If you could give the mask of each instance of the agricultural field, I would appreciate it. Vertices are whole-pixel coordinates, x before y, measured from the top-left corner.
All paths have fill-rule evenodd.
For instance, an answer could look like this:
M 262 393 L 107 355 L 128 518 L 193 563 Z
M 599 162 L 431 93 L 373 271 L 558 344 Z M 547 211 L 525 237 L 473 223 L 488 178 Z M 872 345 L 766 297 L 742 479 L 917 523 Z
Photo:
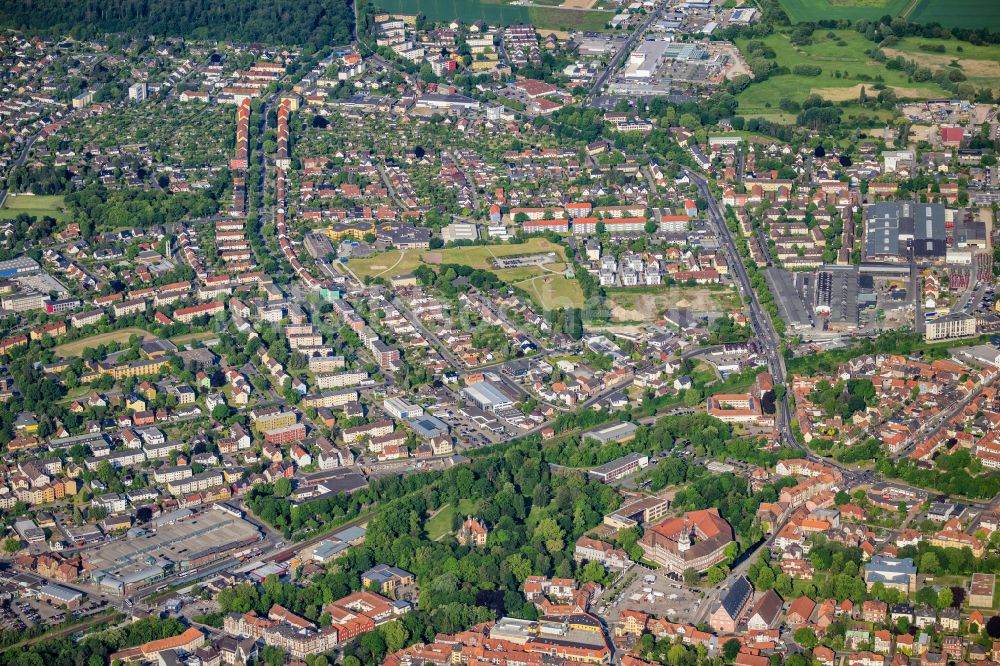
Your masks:
M 914 23 L 938 23 L 945 27 L 978 28 L 984 28 L 994 31 L 1000 30 L 1000 12 L 997 5 L 996 0 L 952 0 L 945 2 L 938 0 L 913 0 L 908 10 L 903 12 L 903 17 Z
M 539 305 L 546 309 L 565 307 L 581 307 L 583 303 L 583 294 L 576 280 L 564 277 L 563 272 L 567 266 L 563 248 L 543 238 L 532 238 L 522 244 L 493 245 L 417 251 L 396 250 L 361 259 L 351 259 L 347 267 L 360 279 L 371 277 L 389 278 L 393 276 L 412 272 L 423 263 L 431 265 L 454 263 L 491 271 L 507 282 L 523 289 L 534 297 Z M 541 266 L 530 266 L 496 270 L 490 262 L 491 257 L 555 253 L 555 261 Z
M 0 210 L 0 220 L 12 219 L 23 213 L 37 217 L 49 216 L 61 222 L 69 221 L 70 215 L 64 206 L 64 198 L 59 195 L 44 196 L 24 195 L 12 195 L 8 196 L 3 206 Z
M 937 23 L 945 27 L 962 28 L 984 28 L 995 31 L 1000 30 L 1000 13 L 995 0 L 953 0 L 946 2 L 939 0 L 780 0 L 781 5 L 793 23 L 818 21 L 826 19 L 841 20 L 877 20 L 884 16 L 900 17 L 915 23 Z
M 578 30 L 592 31 L 605 29 L 606 23 L 613 17 L 613 12 L 607 10 L 584 8 L 579 0 L 540 0 L 532 6 L 515 5 L 509 4 L 509 0 L 381 0 L 379 6 L 390 13 L 403 14 L 424 14 L 428 19 L 436 21 L 449 21 L 457 17 L 470 23 L 480 19 L 492 25 L 508 25 L 522 23 L 530 23 L 541 29 L 573 31 Z
M 780 0 L 781 5 L 793 23 L 804 22 L 814 22 L 826 19 L 838 20 L 845 19 L 849 20 L 878 19 L 885 15 L 896 16 L 913 0 Z
M 134 327 L 130 327 L 114 331 L 98 334 L 56 346 L 53 350 L 59 357 L 66 358 L 78 356 L 86 349 L 114 342 L 121 343 L 127 343 L 132 335 L 138 335 L 144 339 L 152 339 L 157 337 L 147 331 Z
M 864 54 L 874 45 L 854 30 L 815 30 L 812 43 L 804 46 L 794 46 L 786 34 L 776 33 L 764 39 L 764 44 L 774 50 L 776 63 L 789 68 L 792 73 L 772 77 L 760 83 L 752 84 L 739 94 L 740 110 L 744 116 L 770 116 L 780 112 L 780 100 L 785 99 L 800 103 L 809 95 L 815 94 L 832 101 L 848 101 L 859 97 L 862 85 L 870 97 L 877 94 L 877 86 L 882 85 L 893 88 L 898 97 L 921 99 L 943 97 L 950 94 L 932 81 L 916 83 L 909 82 L 906 72 L 888 69 L 882 64 L 872 60 Z M 822 69 L 818 76 L 793 73 L 794 67 L 804 64 L 813 65 Z M 745 52 L 749 40 L 739 40 L 738 45 Z

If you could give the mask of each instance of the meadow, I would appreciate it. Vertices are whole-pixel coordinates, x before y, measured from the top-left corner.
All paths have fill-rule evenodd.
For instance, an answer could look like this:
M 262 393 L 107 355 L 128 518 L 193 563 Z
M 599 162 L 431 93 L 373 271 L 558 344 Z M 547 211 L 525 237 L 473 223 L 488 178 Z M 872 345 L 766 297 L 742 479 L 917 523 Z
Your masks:
M 942 69 L 957 64 L 970 83 L 976 86 L 996 89 L 1000 88 L 1000 45 L 977 45 L 954 39 L 946 40 L 915 37 L 906 37 L 891 47 L 882 48 L 887 56 L 894 57 L 898 55 L 932 69 Z
M 130 327 L 114 331 L 98 334 L 56 346 L 53 350 L 59 357 L 66 358 L 78 356 L 86 349 L 114 342 L 121 343 L 127 343 L 132 335 L 137 335 L 144 339 L 152 339 L 157 337 L 147 331 L 134 327 Z
M 396 275 L 411 273 L 422 264 L 458 264 L 491 271 L 507 282 L 524 290 L 532 296 L 538 305 L 545 309 L 568 307 L 582 307 L 583 295 L 577 280 L 564 277 L 562 273 L 566 266 L 566 258 L 562 247 L 543 238 L 535 237 L 522 244 L 491 245 L 416 251 L 395 250 L 360 259 L 351 259 L 348 263 L 349 269 L 360 279 L 379 277 L 386 279 Z M 490 262 L 491 257 L 551 253 L 556 253 L 556 260 L 543 266 L 532 266 L 507 269 L 495 269 Z
M 70 215 L 64 208 L 64 197 L 60 195 L 42 196 L 26 195 L 22 194 L 17 196 L 9 195 L 0 211 L 0 219 L 12 219 L 23 213 L 38 217 L 49 216 L 61 222 L 69 221 Z
M 792 71 L 796 65 L 808 64 L 820 67 L 822 71 L 817 77 L 791 73 L 772 77 L 760 83 L 754 83 L 739 94 L 740 110 L 744 116 L 772 116 L 780 113 L 779 103 L 782 98 L 801 103 L 808 95 L 815 94 L 832 101 L 848 101 L 858 98 L 862 85 L 870 96 L 876 95 L 875 85 L 879 83 L 892 88 L 898 97 L 922 99 L 948 96 L 948 92 L 931 81 L 911 83 L 905 72 L 887 69 L 883 64 L 873 61 L 864 53 L 874 45 L 854 30 L 839 30 L 829 31 L 820 29 L 814 32 L 812 43 L 804 46 L 794 46 L 786 34 L 776 32 L 762 41 L 776 53 L 776 62 Z M 737 45 L 745 51 L 748 40 L 740 40 Z M 864 111 L 870 115 L 874 112 Z
M 461 516 L 471 515 L 475 510 L 475 503 L 468 499 L 462 499 L 459 503 L 458 508 L 450 504 L 443 506 L 436 515 L 425 523 L 425 527 L 429 539 L 435 541 L 439 540 L 452 533 L 451 527 L 453 518 L 456 513 Z

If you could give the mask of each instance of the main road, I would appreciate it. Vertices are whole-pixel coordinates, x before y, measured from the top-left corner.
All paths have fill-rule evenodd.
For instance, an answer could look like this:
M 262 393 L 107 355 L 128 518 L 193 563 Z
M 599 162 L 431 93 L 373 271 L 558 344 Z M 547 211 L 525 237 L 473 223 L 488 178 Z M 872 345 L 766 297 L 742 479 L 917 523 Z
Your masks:
M 25 143 L 20 154 L 11 165 L 11 168 L 8 172 L 8 176 L 13 170 L 22 166 L 25 162 L 31 147 L 42 134 L 45 130 L 41 130 L 30 137 Z M 3 188 L 0 192 L 0 207 L 4 206 L 9 190 L 8 184 L 5 180 Z
M 659 10 L 654 10 L 646 21 L 628 37 L 626 41 L 613 57 L 608 65 L 595 81 L 583 103 L 583 106 L 593 106 L 596 97 L 608 79 L 617 69 L 625 57 L 631 53 L 636 44 L 642 37 L 645 32 L 659 16 Z
M 733 233 L 729 228 L 720 207 L 705 178 L 699 174 L 688 169 L 684 169 L 685 173 L 695 184 L 701 196 L 707 203 L 709 216 L 722 242 L 730 265 L 750 310 L 750 324 L 755 335 L 762 344 L 768 361 L 769 370 L 776 384 L 784 384 L 786 373 L 780 347 L 780 341 L 769 315 L 762 308 L 758 296 L 752 287 L 747 270 L 738 251 Z M 786 391 L 781 402 L 781 407 L 776 415 L 777 424 L 782 438 L 789 444 L 796 444 L 790 425 L 790 408 Z

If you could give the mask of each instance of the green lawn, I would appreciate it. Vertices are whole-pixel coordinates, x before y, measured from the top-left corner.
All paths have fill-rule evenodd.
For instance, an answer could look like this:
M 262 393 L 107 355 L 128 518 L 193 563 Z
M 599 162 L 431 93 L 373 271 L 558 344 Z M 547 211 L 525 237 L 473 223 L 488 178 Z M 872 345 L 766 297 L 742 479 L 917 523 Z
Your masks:
M 825 19 L 845 19 L 849 20 L 876 19 L 886 15 L 895 16 L 905 8 L 910 0 L 780 0 L 781 5 L 793 23 L 806 21 L 813 22 Z
M 136 327 L 131 327 L 109 332 L 97 334 L 77 340 L 59 345 L 53 348 L 54 353 L 63 358 L 78 356 L 86 349 L 114 342 L 127 343 L 132 335 L 137 335 L 145 339 L 152 339 L 157 337 L 147 331 Z
M 38 196 L 21 194 L 16 196 L 12 194 L 8 196 L 3 206 L 0 210 L 0 219 L 12 219 L 22 213 L 26 213 L 38 217 L 49 216 L 62 222 L 69 221 L 70 215 L 64 210 L 64 197 L 60 195 Z
M 573 307 L 579 308 L 583 306 L 584 302 L 583 292 L 575 279 L 568 279 L 561 275 L 540 275 L 515 284 L 520 288 L 523 289 L 535 299 L 539 306 L 546 310 L 559 309 Z
M 532 296 L 540 307 L 547 309 L 570 307 L 582 307 L 584 299 L 581 288 L 575 279 L 568 279 L 560 273 L 566 266 L 564 249 L 544 238 L 534 237 L 524 243 L 451 248 L 439 250 L 402 251 L 395 250 L 360 259 L 353 259 L 348 262 L 349 268 L 362 280 L 368 277 L 380 277 L 387 279 L 397 275 L 411 273 L 424 262 L 432 266 L 439 264 L 459 264 L 493 272 L 502 279 L 523 289 Z M 490 261 L 491 257 L 543 254 L 555 252 L 557 260 L 543 267 L 533 266 L 494 270 Z
M 451 526 L 453 517 L 457 512 L 463 516 L 472 514 L 475 509 L 475 503 L 467 499 L 462 499 L 457 508 L 451 505 L 447 505 L 436 515 L 425 523 L 425 529 L 429 539 L 436 541 L 451 533 Z
M 823 71 L 817 76 L 805 76 L 792 73 L 772 77 L 760 83 L 753 83 L 738 96 L 741 114 L 748 116 L 770 116 L 781 113 L 780 102 L 783 98 L 799 103 L 812 93 L 836 102 L 856 100 L 863 86 L 869 96 L 877 94 L 876 85 L 891 86 L 900 98 L 912 98 L 921 99 L 948 96 L 947 92 L 932 82 L 910 83 L 905 72 L 890 70 L 866 56 L 864 52 L 875 45 L 853 30 L 817 30 L 813 34 L 813 43 L 801 47 L 793 45 L 786 34 L 776 33 L 764 39 L 765 44 L 774 50 L 776 62 L 790 70 L 801 64 L 817 65 Z M 737 45 L 745 51 L 749 40 L 740 40 Z M 854 112 L 861 112 L 861 107 L 855 107 Z M 871 116 L 873 111 L 863 111 Z

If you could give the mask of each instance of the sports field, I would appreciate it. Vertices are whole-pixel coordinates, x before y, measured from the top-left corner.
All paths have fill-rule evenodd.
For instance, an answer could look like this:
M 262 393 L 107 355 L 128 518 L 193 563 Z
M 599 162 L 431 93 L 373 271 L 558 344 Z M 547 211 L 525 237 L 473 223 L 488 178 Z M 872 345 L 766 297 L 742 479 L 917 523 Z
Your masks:
M 113 342 L 125 343 L 134 335 L 138 335 L 145 339 L 151 339 L 157 337 L 141 328 L 129 327 L 120 330 L 98 334 L 56 346 L 53 350 L 57 355 L 63 358 L 78 356 L 86 349 Z
M 24 213 L 38 217 L 48 216 L 60 221 L 67 221 L 70 217 L 64 208 L 64 197 L 56 195 L 50 196 L 38 196 L 21 194 L 21 195 L 9 195 L 0 211 L 0 219 L 12 219 L 20 214 Z
M 579 5 L 555 6 L 545 0 L 540 0 L 537 6 L 522 6 L 508 4 L 508 0 L 380 0 L 379 7 L 390 13 L 411 15 L 421 13 L 433 21 L 448 21 L 459 18 L 467 22 L 482 20 L 491 25 L 507 25 L 523 23 L 530 23 L 541 29 L 574 31 L 578 30 L 591 31 L 604 30 L 607 23 L 615 13 L 606 10 L 571 8 Z
M 543 309 L 583 306 L 583 293 L 575 279 L 568 279 L 561 274 L 566 266 L 563 248 L 543 238 L 535 237 L 522 244 L 510 244 L 452 248 L 440 250 L 403 251 L 395 250 L 360 259 L 353 259 L 348 262 L 348 267 L 358 278 L 381 277 L 387 280 L 393 276 L 410 273 L 423 263 L 433 265 L 453 263 L 492 271 L 505 281 L 527 291 Z M 506 269 L 495 269 L 490 262 L 491 257 L 540 254 L 556 253 L 556 260 L 542 266 L 529 266 Z
M 914 23 L 938 23 L 945 27 L 984 28 L 994 31 L 1000 30 L 1000 5 L 994 0 L 914 0 L 912 9 L 904 13 L 903 17 Z
M 793 45 L 786 34 L 774 33 L 762 41 L 775 52 L 775 62 L 793 72 L 796 66 L 806 64 L 819 67 L 822 71 L 817 77 L 792 73 L 773 76 L 762 82 L 753 84 L 738 95 L 741 114 L 748 116 L 768 116 L 782 111 L 780 104 L 782 99 L 800 103 L 809 95 L 816 94 L 832 101 L 846 101 L 858 98 L 862 85 L 869 96 L 877 95 L 877 84 L 892 87 L 898 97 L 922 99 L 949 96 L 947 92 L 932 81 L 917 83 L 908 82 L 906 72 L 887 69 L 884 65 L 868 58 L 864 52 L 874 45 L 854 30 L 819 30 L 814 31 L 812 43 L 804 46 Z M 746 54 L 747 40 L 738 40 L 738 45 Z

